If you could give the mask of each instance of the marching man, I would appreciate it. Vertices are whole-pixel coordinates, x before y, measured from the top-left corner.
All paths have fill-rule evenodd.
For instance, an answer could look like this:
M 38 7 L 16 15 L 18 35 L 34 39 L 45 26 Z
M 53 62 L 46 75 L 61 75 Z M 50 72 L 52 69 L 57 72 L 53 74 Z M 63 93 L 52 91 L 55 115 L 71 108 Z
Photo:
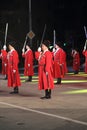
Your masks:
M 76 50 L 78 49 L 74 49 L 74 51 L 73 49 L 71 55 L 73 58 L 73 66 L 74 74 L 78 74 L 80 67 L 80 56 L 78 51 Z
M 65 68 L 65 62 L 66 56 L 64 51 L 61 47 L 60 49 L 61 43 L 59 42 L 58 41 L 55 45 L 55 50 L 53 47 L 53 56 L 54 62 L 53 66 L 54 70 L 54 78 L 57 78 L 57 82 L 54 84 L 61 84 L 61 78 L 63 78 L 66 72 L 64 72 L 68 69 Z
M 87 73 L 87 46 L 86 48 L 87 44 L 87 39 L 84 46 L 84 49 L 82 53 L 85 57 L 85 73 Z
M 43 41 L 41 45 L 41 48 L 42 52 L 38 53 L 36 53 L 36 59 L 38 59 L 38 64 L 39 68 L 38 69 L 39 81 L 38 86 L 39 90 L 45 90 L 45 96 L 41 97 L 41 99 L 50 99 L 51 97 L 51 91 L 54 87 L 53 78 L 53 65 L 52 54 L 48 49 L 49 45 L 49 41 L 45 40 L 47 41 Z
M 5 75 L 5 79 L 7 79 L 7 56 L 6 45 L 4 45 L 2 50 L 1 51 L 0 58 L 2 61 L 2 74 Z
M 18 87 L 21 85 L 20 81 L 20 77 L 18 69 L 19 59 L 18 54 L 14 47 L 15 47 L 15 42 L 10 42 L 8 47 L 10 51 L 9 51 L 7 56 L 8 62 L 8 87 L 13 87 L 14 89 L 15 90 L 9 93 L 11 94 L 15 94 L 19 93 Z
M 34 56 L 33 58 L 33 53 L 29 45 L 26 45 L 26 53 L 23 48 L 22 50 L 22 57 L 26 58 L 25 59 L 24 70 L 24 75 L 29 77 L 27 78 L 29 79 L 25 80 L 31 82 L 32 81 L 32 77 L 34 74 L 33 64 Z

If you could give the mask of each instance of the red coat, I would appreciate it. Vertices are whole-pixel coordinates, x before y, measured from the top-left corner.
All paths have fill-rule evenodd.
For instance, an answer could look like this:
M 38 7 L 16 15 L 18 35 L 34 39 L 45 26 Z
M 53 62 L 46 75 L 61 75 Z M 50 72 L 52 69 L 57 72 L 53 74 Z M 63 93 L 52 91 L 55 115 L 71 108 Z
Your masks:
M 65 67 L 64 63 L 65 65 L 65 56 L 64 58 L 65 55 L 63 49 L 59 48 L 60 49 L 56 50 L 56 53 L 55 51 L 53 55 L 54 59 L 53 57 L 54 61 L 54 66 L 53 64 L 54 72 L 54 78 L 60 78 L 64 77 L 65 71 L 64 65 Z
M 3 75 L 7 74 L 7 51 L 5 50 L 1 50 L 0 59 L 1 57 L 2 63 L 2 74 L 5 74 Z
M 35 59 L 38 60 L 40 55 L 40 52 L 36 51 L 35 54 Z
M 63 60 L 64 69 L 64 73 L 65 75 L 68 71 L 66 59 L 66 53 L 67 52 L 63 51 L 63 58 L 62 56 Z
M 87 73 L 87 50 L 84 51 L 84 49 L 82 53 L 85 57 L 85 73 Z
M 23 54 L 22 55 L 25 59 L 24 71 L 24 75 L 27 76 L 33 76 L 34 75 L 33 62 L 34 59 L 32 50 L 28 49 L 30 50 L 28 50 Z
M 80 57 L 79 52 L 74 53 L 72 54 L 73 60 L 73 70 L 78 71 L 80 67 Z
M 53 89 L 54 88 L 53 77 L 53 66 L 52 55 L 50 51 L 45 51 L 47 52 L 40 54 L 42 55 L 39 55 L 38 63 L 39 67 L 38 69 L 39 81 L 38 87 L 40 90 L 45 89 L 43 90 L 49 89 Z M 36 53 L 37 57 L 38 55 L 39 54 L 41 53 Z M 46 71 L 48 74 L 49 75 L 46 75 Z
M 21 84 L 20 81 L 20 77 L 18 69 L 18 65 L 19 61 L 18 54 L 16 50 L 11 50 L 13 51 L 8 52 L 7 59 L 8 57 L 8 87 L 14 87 L 18 86 L 18 88 Z M 14 72 L 15 71 L 17 72 Z

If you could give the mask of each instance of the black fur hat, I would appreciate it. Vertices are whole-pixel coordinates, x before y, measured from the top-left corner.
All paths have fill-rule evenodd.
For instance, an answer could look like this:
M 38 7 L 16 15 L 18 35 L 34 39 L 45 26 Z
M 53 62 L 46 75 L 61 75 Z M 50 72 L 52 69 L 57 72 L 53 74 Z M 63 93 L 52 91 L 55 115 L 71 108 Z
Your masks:
M 57 44 L 55 45 L 59 45 L 57 46 L 61 47 L 61 42 L 59 41 L 55 43 Z
M 49 40 L 45 40 L 41 43 L 44 44 L 48 49 L 50 45 L 50 41 Z
M 15 48 L 16 44 L 16 42 L 14 41 L 12 41 L 7 44 L 10 45 Z

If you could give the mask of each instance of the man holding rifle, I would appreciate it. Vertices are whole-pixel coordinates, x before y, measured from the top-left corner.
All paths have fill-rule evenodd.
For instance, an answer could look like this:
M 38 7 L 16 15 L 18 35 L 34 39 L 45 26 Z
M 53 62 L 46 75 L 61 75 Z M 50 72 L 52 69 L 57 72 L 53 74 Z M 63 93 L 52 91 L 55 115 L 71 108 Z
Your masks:
M 87 35 L 86 26 L 84 26 L 84 30 L 86 39 L 83 51 L 82 52 L 82 53 L 85 57 L 85 73 L 87 73 Z
M 49 46 L 49 42 L 50 41 L 47 40 L 43 41 L 41 45 L 42 53 L 40 53 L 40 55 L 38 57 L 39 73 L 39 81 L 38 86 L 39 90 L 45 90 L 45 96 L 41 97 L 41 99 L 50 99 L 51 97 L 51 91 L 54 87 L 53 78 L 53 66 L 52 53 L 48 50 Z
M 32 80 L 32 76 L 34 75 L 33 62 L 34 61 L 33 52 L 30 47 L 29 43 L 27 43 L 26 46 L 26 50 L 25 52 L 22 48 L 22 57 L 26 58 L 25 59 L 24 68 L 24 75 L 29 77 L 28 78 L 26 81 L 27 83 L 29 81 L 30 83 Z
M 5 79 L 7 79 L 7 54 L 6 47 L 7 49 L 6 44 L 7 37 L 8 27 L 8 23 L 6 23 L 5 36 L 5 40 L 3 48 L 1 51 L 0 57 L 2 61 L 2 74 L 5 75 Z
M 1 51 L 0 58 L 2 61 L 2 74 L 5 75 L 5 79 L 7 79 L 7 56 L 6 45 L 4 45 L 2 50 Z
M 8 87 L 11 87 L 15 89 L 11 92 L 9 93 L 11 94 L 15 94 L 19 93 L 18 87 L 21 85 L 20 81 L 20 77 L 18 69 L 19 59 L 18 54 L 14 47 L 15 47 L 15 42 L 10 42 L 8 46 L 9 50 L 7 57 L 8 61 Z
M 53 56 L 54 62 L 53 66 L 54 70 L 54 78 L 57 78 L 57 83 L 56 81 L 55 85 L 60 84 L 61 84 L 61 78 L 63 78 L 66 72 L 65 62 L 66 58 L 65 52 L 64 51 L 61 47 L 61 42 L 59 41 L 57 42 L 56 42 L 54 46 L 55 48 L 55 50 L 53 50 Z M 54 49 L 54 48 L 53 47 L 53 49 Z

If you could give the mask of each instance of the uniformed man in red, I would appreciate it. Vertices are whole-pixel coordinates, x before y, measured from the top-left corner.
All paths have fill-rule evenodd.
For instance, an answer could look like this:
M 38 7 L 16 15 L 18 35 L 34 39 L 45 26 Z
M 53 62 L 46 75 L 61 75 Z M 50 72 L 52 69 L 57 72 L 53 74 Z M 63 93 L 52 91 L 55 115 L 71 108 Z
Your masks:
M 41 99 L 50 99 L 51 97 L 51 91 L 54 87 L 53 78 L 53 65 L 52 54 L 48 49 L 49 45 L 49 41 L 46 40 L 42 42 L 41 46 L 42 52 L 38 54 L 40 54 L 38 58 L 39 72 L 38 71 L 39 77 L 39 81 L 38 86 L 39 90 L 45 90 L 45 96 L 41 97 Z
M 60 41 L 59 43 L 58 41 L 55 45 L 55 51 L 53 52 L 54 66 L 53 64 L 54 72 L 54 78 L 57 78 L 57 82 L 54 84 L 61 84 L 61 78 L 63 78 L 65 74 L 64 63 L 65 65 L 65 61 L 64 58 L 65 60 L 64 55 L 65 57 L 64 50 L 60 47 L 61 45 Z
M 29 77 L 27 78 L 29 79 L 25 80 L 31 82 L 32 81 L 32 77 L 34 74 L 33 64 L 34 56 L 33 58 L 33 53 L 29 45 L 27 43 L 26 47 L 26 51 L 25 53 L 23 49 L 22 52 L 22 57 L 26 58 L 25 59 L 24 70 L 24 75 L 27 76 Z
M 62 56 L 63 60 L 64 70 L 64 76 L 67 72 L 68 73 L 67 60 L 66 61 L 67 57 L 66 53 L 67 52 L 63 51 L 63 58 Z
M 9 51 L 7 56 L 8 62 L 8 87 L 13 87 L 14 89 L 14 91 L 10 92 L 10 94 L 14 94 L 19 93 L 18 87 L 21 85 L 19 72 L 18 68 L 19 60 L 18 54 L 14 47 L 15 47 L 15 42 L 10 42 L 8 46 L 8 47 L 10 51 Z
M 75 50 L 72 50 L 71 56 L 73 57 L 73 66 L 74 74 L 78 74 L 80 67 L 80 55 L 77 49 L 73 49 Z
M 82 52 L 82 53 L 85 57 L 85 73 L 87 73 L 87 40 L 86 40 L 83 51 Z
M 1 51 L 0 57 L 2 61 L 2 74 L 5 75 L 5 79 L 7 79 L 7 56 L 6 45 L 4 45 L 2 50 Z
M 41 55 L 42 52 L 41 47 L 38 47 L 38 49 L 35 53 L 35 59 L 38 60 L 40 55 Z

